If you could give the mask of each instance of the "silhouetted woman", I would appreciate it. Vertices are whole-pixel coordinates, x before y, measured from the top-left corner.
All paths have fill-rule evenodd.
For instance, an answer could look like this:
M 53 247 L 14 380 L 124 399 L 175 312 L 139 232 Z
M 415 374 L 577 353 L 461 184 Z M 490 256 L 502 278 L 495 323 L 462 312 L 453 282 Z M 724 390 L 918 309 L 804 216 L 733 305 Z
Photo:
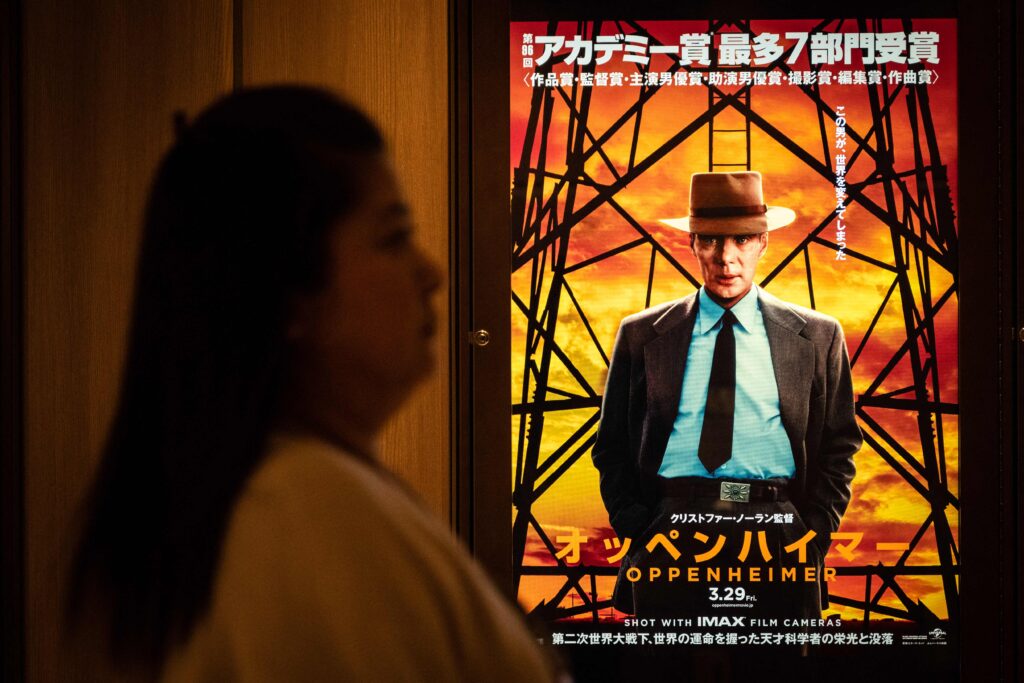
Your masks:
M 152 677 L 186 681 L 268 680 L 441 681 L 551 680 L 553 674 L 521 621 L 442 526 L 373 463 L 375 437 L 385 421 L 432 366 L 431 342 L 436 322 L 429 302 L 440 281 L 435 267 L 415 245 L 409 211 L 384 156 L 381 135 L 362 114 L 321 91 L 293 86 L 237 92 L 210 107 L 185 130 L 159 166 L 147 210 L 127 362 L 120 400 L 88 506 L 70 588 L 70 610 L 78 629 L 102 628 L 115 662 Z

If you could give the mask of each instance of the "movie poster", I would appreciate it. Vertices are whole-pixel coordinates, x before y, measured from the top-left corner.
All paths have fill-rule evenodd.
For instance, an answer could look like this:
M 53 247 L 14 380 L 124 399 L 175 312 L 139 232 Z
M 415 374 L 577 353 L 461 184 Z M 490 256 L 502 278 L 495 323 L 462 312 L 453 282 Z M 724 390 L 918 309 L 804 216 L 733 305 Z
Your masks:
M 513 532 L 516 591 L 523 608 L 549 623 L 555 645 L 770 648 L 775 646 L 861 648 L 955 647 L 958 625 L 959 537 L 956 20 L 950 19 L 683 21 L 514 21 L 510 27 L 510 119 Z M 781 478 L 802 478 L 804 490 L 782 508 L 747 502 L 726 476 L 712 477 L 693 496 L 721 485 L 720 498 L 706 504 L 662 510 L 662 489 L 640 492 L 655 473 L 632 472 L 619 489 L 603 491 L 594 457 L 609 366 L 621 363 L 615 407 L 622 453 L 605 474 L 611 484 L 639 450 L 678 449 L 689 393 L 703 401 L 709 388 L 688 389 L 672 354 L 688 357 L 688 345 L 641 350 L 658 332 L 642 333 L 615 345 L 622 319 L 698 292 L 706 263 L 725 261 L 724 251 L 701 257 L 684 225 L 721 210 L 709 189 L 691 198 L 693 174 L 759 172 L 760 187 L 725 205 L 755 214 L 782 206 L 796 217 L 770 232 L 753 274 L 754 285 L 777 301 L 801 307 L 805 337 L 838 320 L 847 353 L 826 340 L 787 373 L 807 375 L 794 422 L 819 436 Z M 782 601 L 826 587 L 828 602 L 800 615 L 753 610 L 781 590 Z M 647 432 L 655 382 L 669 386 L 668 437 Z M 813 528 L 829 528 L 829 506 L 846 509 L 826 548 L 815 549 Z M 774 340 L 770 340 L 780 404 L 794 400 Z M 620 609 L 615 584 L 649 606 L 652 618 Z M 609 520 L 610 503 L 636 538 L 616 534 Z M 850 457 L 856 468 L 847 504 L 840 489 Z M 668 357 L 662 376 L 629 371 Z M 854 421 L 863 440 L 852 455 L 846 422 Z M 662 562 L 621 571 L 639 553 Z M 844 380 L 852 390 L 852 407 L 836 406 Z M 644 528 L 654 504 L 664 517 L 662 527 Z M 739 374 L 757 374 L 766 363 L 744 364 L 739 350 Z M 737 249 L 752 236 L 717 240 Z M 738 376 L 732 389 L 737 397 L 747 376 Z

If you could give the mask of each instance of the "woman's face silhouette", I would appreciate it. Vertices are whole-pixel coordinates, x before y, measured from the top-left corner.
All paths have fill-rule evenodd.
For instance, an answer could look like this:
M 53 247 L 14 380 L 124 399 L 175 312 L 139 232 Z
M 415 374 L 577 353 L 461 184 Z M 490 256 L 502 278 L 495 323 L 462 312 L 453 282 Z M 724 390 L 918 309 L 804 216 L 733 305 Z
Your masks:
M 412 218 L 390 166 L 381 158 L 372 158 L 361 173 L 362 191 L 361 203 L 332 228 L 324 289 L 299 301 L 290 336 L 296 341 L 299 387 L 311 399 L 330 403 L 309 409 L 333 411 L 340 417 L 386 418 L 417 383 L 433 368 L 432 340 L 437 324 L 430 300 L 442 281 L 437 267 L 415 242 Z

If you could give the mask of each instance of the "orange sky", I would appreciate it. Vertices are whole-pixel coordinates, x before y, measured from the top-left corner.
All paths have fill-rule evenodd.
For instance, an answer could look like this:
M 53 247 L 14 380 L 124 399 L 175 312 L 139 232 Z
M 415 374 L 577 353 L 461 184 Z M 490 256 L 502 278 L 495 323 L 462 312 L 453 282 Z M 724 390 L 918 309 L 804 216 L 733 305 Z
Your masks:
M 867 445 L 858 453 L 854 495 L 840 530 L 865 534 L 854 561 L 844 560 L 833 547 L 827 559 L 830 566 L 893 564 L 899 553 L 875 550 L 875 542 L 909 542 L 930 513 L 930 505 Z M 705 126 L 618 193 L 614 199 L 691 274 L 699 274 L 685 234 L 659 223 L 659 219 L 686 215 L 690 173 L 708 170 L 708 131 Z M 766 202 L 795 209 L 799 218 L 794 225 L 772 233 L 769 249 L 757 272 L 763 278 L 834 209 L 834 185 L 755 127 L 751 136 L 752 168 L 764 174 Z M 816 308 L 841 320 L 852 356 L 893 282 L 893 272 L 856 260 L 836 261 L 833 249 L 812 244 L 810 254 Z M 567 275 L 567 280 L 608 355 L 620 318 L 644 308 L 651 247 L 643 245 Z M 579 529 L 592 540 L 584 549 L 584 562 L 601 565 L 606 555 L 601 539 L 613 536 L 598 492 L 597 475 L 587 453 L 534 504 L 534 514 L 554 539 L 556 529 Z M 955 22 L 951 20 L 914 20 L 912 30 L 932 30 L 940 33 L 938 79 L 927 91 L 941 159 L 948 172 L 955 215 L 957 193 Z M 750 100 L 753 110 L 820 161 L 824 158 L 815 104 L 797 86 L 755 86 Z M 641 160 L 707 109 L 707 88 L 667 86 L 659 90 L 644 109 L 636 160 Z M 566 265 L 577 263 L 636 239 L 639 235 L 612 207 L 602 205 L 572 230 Z M 862 394 L 907 337 L 899 295 L 893 295 L 853 370 L 856 394 Z M 606 367 L 567 296 L 562 296 L 555 339 L 597 393 L 603 389 Z M 511 150 L 510 178 L 521 156 L 532 89 L 523 83 L 522 33 L 547 34 L 546 24 L 512 24 L 510 35 Z M 954 294 L 936 316 L 936 357 L 941 401 L 957 402 L 957 298 Z M 895 260 L 889 228 L 861 206 L 853 205 L 846 213 L 847 247 L 891 266 Z M 822 86 L 821 96 L 831 107 L 845 106 L 849 132 L 865 136 L 871 128 L 871 112 L 865 86 Z M 589 128 L 597 137 L 636 100 L 638 87 L 593 87 Z M 923 455 L 915 413 L 871 407 L 867 412 L 919 461 Z M 894 104 L 891 133 L 894 169 L 901 172 L 915 166 L 905 89 Z M 806 268 L 801 254 L 766 287 L 784 300 L 810 307 Z M 548 414 L 545 423 L 540 458 L 553 451 L 596 411 L 588 409 Z M 694 289 L 664 258 L 657 256 L 650 305 L 687 295 Z M 567 107 L 556 97 L 547 144 L 547 170 L 558 174 L 565 170 Z M 512 402 L 521 401 L 526 321 L 519 309 L 512 306 Z M 929 576 L 899 581 L 905 592 L 941 616 L 947 615 L 940 580 Z M 944 414 L 941 428 L 950 490 L 956 493 L 959 455 L 957 416 Z M 643 24 L 656 38 L 677 44 L 679 33 L 706 32 L 707 22 L 651 22 Z M 619 174 L 626 171 L 633 128 L 631 121 L 603 147 Z M 528 610 L 557 591 L 559 582 L 525 577 L 519 598 Z M 555 360 L 549 374 L 549 386 L 576 394 L 585 394 L 576 379 Z M 897 390 L 911 384 L 909 366 L 904 358 L 875 393 Z M 934 536 L 930 529 L 907 564 L 924 565 L 937 563 Z M 928 265 L 934 302 L 953 284 L 953 276 L 933 262 Z M 806 31 L 818 22 L 753 22 L 753 32 Z M 525 564 L 555 564 L 554 558 L 531 532 Z M 870 179 L 877 165 L 864 154 L 848 171 L 848 183 Z M 586 172 L 599 183 L 613 182 L 614 176 L 597 154 L 586 164 Z M 530 264 L 512 273 L 512 288 L 524 301 L 529 298 Z M 836 592 L 859 598 L 863 592 L 863 579 L 844 579 Z M 715 124 L 729 128 L 743 117 L 727 109 Z M 614 59 L 600 69 L 627 73 L 636 67 Z M 574 208 L 582 206 L 595 193 L 581 186 Z M 956 537 L 959 516 L 952 507 L 944 512 Z M 877 186 L 866 195 L 884 209 L 885 197 Z M 668 57 L 654 58 L 650 70 L 668 71 Z M 724 160 L 726 135 L 716 137 L 716 158 Z M 575 24 L 563 24 L 558 33 L 570 36 L 580 31 Z M 895 22 L 886 22 L 884 31 L 904 30 Z M 827 67 L 834 71 L 864 68 L 856 65 Z M 826 130 L 831 141 L 835 124 L 826 118 Z M 805 55 L 792 68 L 809 69 Z M 598 34 L 614 34 L 616 29 L 607 23 Z M 908 192 L 916 198 L 916 184 L 908 177 Z M 519 435 L 519 419 L 514 417 L 513 440 Z M 919 264 L 912 257 L 909 271 L 915 276 Z M 820 236 L 834 239 L 832 224 Z M 921 300 L 914 276 L 914 299 Z M 602 591 L 610 591 L 611 583 L 602 581 Z M 842 31 L 859 30 L 848 22 Z M 546 180 L 545 197 L 554 183 Z M 838 610 L 856 619 L 856 612 Z

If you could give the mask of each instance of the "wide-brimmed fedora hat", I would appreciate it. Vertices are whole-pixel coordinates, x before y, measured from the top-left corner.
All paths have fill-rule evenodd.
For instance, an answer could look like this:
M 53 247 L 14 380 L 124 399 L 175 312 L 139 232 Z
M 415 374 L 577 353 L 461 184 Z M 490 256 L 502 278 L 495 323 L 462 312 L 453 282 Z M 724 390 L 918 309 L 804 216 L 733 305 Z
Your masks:
M 790 225 L 796 218 L 795 212 L 788 208 L 777 206 L 766 206 L 764 202 L 761 173 L 754 171 L 741 172 L 722 172 L 696 173 L 691 176 L 690 197 L 690 213 L 688 217 L 662 219 L 661 222 L 678 229 L 695 234 L 719 234 L 728 235 L 762 233 Z

